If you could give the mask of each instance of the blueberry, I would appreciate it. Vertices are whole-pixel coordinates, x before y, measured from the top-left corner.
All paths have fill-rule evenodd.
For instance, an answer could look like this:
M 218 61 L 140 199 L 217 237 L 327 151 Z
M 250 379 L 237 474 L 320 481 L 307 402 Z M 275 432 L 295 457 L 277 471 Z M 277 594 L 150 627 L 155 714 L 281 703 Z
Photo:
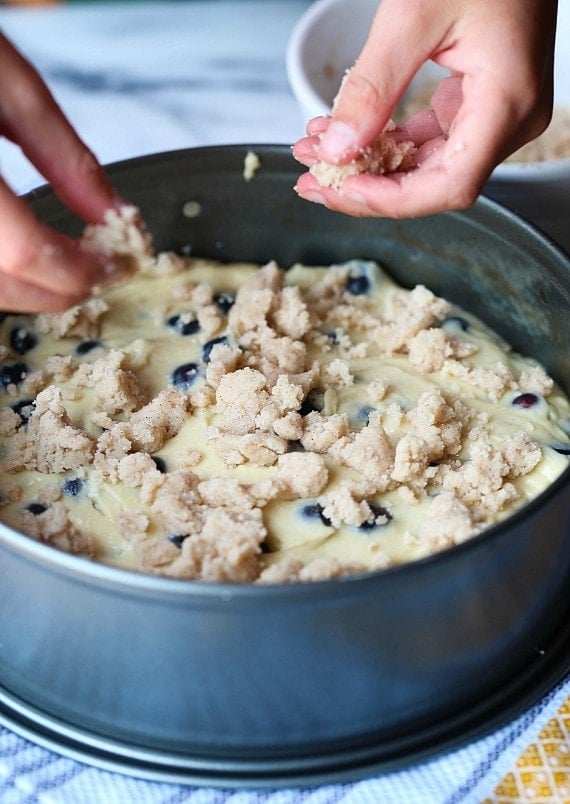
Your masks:
M 179 366 L 173 371 L 171 380 L 173 385 L 181 390 L 188 390 L 190 389 L 199 373 L 199 366 L 195 363 L 188 363 Z
M 97 348 L 101 346 L 100 341 L 96 340 L 86 340 L 77 345 L 76 350 L 76 354 L 80 355 L 84 355 Z
M 235 302 L 235 295 L 227 291 L 221 291 L 214 296 L 215 303 L 219 309 L 222 313 L 227 314 Z
M 6 364 L 0 368 L 0 385 L 5 388 L 13 384 L 18 385 L 24 379 L 28 372 L 28 366 L 22 362 L 16 362 L 11 364 Z
M 310 503 L 304 505 L 301 509 L 301 514 L 304 518 L 311 519 L 319 519 L 325 526 L 331 526 L 331 521 L 324 515 L 322 506 L 318 503 Z
M 196 319 L 188 321 L 189 320 L 184 320 L 183 316 L 176 314 L 169 317 L 166 322 L 167 326 L 179 334 L 185 336 L 192 335 L 199 331 L 200 325 Z
M 22 420 L 22 424 L 27 424 L 29 418 L 32 412 L 31 407 L 32 409 L 35 403 L 33 399 L 23 399 L 16 403 L 11 406 L 12 410 L 13 410 L 20 416 Z
M 354 295 L 366 295 L 370 290 L 370 280 L 366 275 L 362 274 L 355 276 L 350 276 L 347 281 L 346 288 L 348 292 Z
M 21 327 L 14 327 L 10 333 L 10 345 L 13 351 L 20 355 L 22 355 L 34 348 L 37 344 L 37 337 L 33 332 Z
M 212 348 L 217 344 L 227 344 L 229 339 L 225 336 L 221 336 L 213 339 L 204 344 L 202 348 L 202 358 L 207 364 L 210 360 Z
M 160 473 L 166 473 L 167 470 L 165 460 L 158 456 L 151 456 L 152 459 L 156 467 Z
M 182 544 L 187 537 L 187 535 L 175 534 L 170 534 L 167 538 L 172 543 L 179 548 L 181 548 Z
M 536 394 L 529 392 L 525 392 L 518 395 L 511 401 L 513 405 L 522 409 L 530 409 L 538 405 L 540 401 L 540 397 Z
M 36 516 L 41 514 L 47 510 L 47 506 L 43 504 L 39 503 L 31 503 L 27 506 L 27 510 L 31 513 Z
M 75 478 L 70 478 L 65 481 L 63 487 L 63 492 L 69 496 L 75 497 L 79 494 L 83 486 L 83 482 L 81 478 L 77 477 L 73 477 Z
M 308 394 L 303 401 L 299 411 L 302 416 L 304 416 L 311 412 L 315 411 L 322 412 L 324 405 L 324 391 L 321 389 L 314 389 L 308 393 Z
M 459 330 L 465 332 L 467 332 L 469 328 L 469 325 L 466 319 L 460 316 L 450 316 L 442 321 L 441 326 L 445 329 L 449 329 L 453 331 Z
M 356 421 L 359 423 L 368 424 L 369 418 L 371 413 L 375 411 L 374 407 L 366 405 L 362 405 L 358 410 L 356 416 Z
M 375 504 L 369 504 L 373 514 L 372 522 L 369 520 L 362 523 L 358 526 L 359 530 L 371 530 L 377 527 L 380 527 L 386 524 L 393 518 L 386 508 Z M 376 521 L 378 517 L 385 517 L 387 521 L 379 524 Z

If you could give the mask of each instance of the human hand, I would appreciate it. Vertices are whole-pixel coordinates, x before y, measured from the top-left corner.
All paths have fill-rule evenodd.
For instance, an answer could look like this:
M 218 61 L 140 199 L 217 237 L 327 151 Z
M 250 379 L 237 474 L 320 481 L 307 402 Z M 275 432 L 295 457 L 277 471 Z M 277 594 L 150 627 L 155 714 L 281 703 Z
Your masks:
M 471 206 L 496 165 L 528 141 L 539 135 L 549 122 L 552 109 L 554 36 L 556 23 L 556 0 L 495 0 L 490 4 L 475 0 L 382 0 L 362 53 L 340 89 L 331 118 L 316 118 L 307 125 L 307 136 L 295 144 L 292 154 L 307 167 L 319 161 L 344 165 L 359 155 L 384 129 L 392 113 L 419 67 L 429 59 L 450 70 L 451 77 L 444 80 L 432 98 L 432 109 L 421 112 L 388 136 L 412 140 L 418 147 L 415 157 L 416 168 L 411 171 L 381 175 L 362 174 L 344 179 L 338 190 L 322 187 L 311 173 L 301 175 L 295 188 L 301 197 L 354 216 L 412 217 Z
M 63 203 L 87 223 L 101 223 L 106 210 L 121 205 L 107 177 L 93 155 L 82 142 L 65 117 L 37 72 L 0 33 L 0 133 L 21 147 L 24 153 L 51 185 Z M 29 205 L 0 178 L 0 310 L 21 312 L 60 311 L 78 302 L 88 295 L 94 285 L 104 284 L 112 267 L 105 258 L 83 253 L 76 242 L 54 231 L 38 221 Z

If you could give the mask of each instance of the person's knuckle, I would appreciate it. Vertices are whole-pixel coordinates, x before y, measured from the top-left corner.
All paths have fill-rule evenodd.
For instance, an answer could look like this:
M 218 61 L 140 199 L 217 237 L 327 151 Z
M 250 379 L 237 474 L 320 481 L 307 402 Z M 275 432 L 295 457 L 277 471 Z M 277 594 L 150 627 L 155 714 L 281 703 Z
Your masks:
M 448 209 L 464 210 L 470 208 L 475 202 L 479 194 L 479 185 L 470 176 L 462 181 L 455 180 L 450 183 L 448 193 L 446 205 Z
M 518 75 L 514 89 L 510 90 L 513 95 L 514 114 L 520 121 L 521 127 L 525 129 L 528 136 L 534 138 L 543 132 L 550 122 L 552 114 L 553 88 L 552 83 L 548 77 L 545 79 L 541 72 L 534 69 L 522 69 Z
M 552 104 L 547 104 L 546 106 L 542 106 L 537 109 L 534 109 L 529 116 L 528 135 L 530 139 L 534 139 L 544 132 L 550 123 L 552 118 Z

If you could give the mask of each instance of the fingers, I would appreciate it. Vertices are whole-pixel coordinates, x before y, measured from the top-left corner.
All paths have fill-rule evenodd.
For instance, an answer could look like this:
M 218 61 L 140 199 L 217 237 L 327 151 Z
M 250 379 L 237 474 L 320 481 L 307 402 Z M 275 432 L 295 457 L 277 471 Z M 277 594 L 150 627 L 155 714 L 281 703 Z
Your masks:
M 463 99 L 462 83 L 463 79 L 463 75 L 454 75 L 441 81 L 434 93 L 431 99 L 431 105 L 442 133 L 447 134 L 460 109 Z
M 322 204 L 332 210 L 358 217 L 387 217 L 391 218 L 414 217 L 412 210 L 416 204 L 418 194 L 414 192 L 412 174 L 395 174 L 379 176 L 364 174 L 346 179 L 339 191 L 321 186 L 311 174 L 307 173 L 300 177 L 295 188 L 298 194 L 304 199 Z M 425 214 L 429 214 L 433 201 L 431 194 Z
M 407 0 L 382 0 L 373 23 L 368 39 L 356 63 L 346 76 L 335 102 L 332 121 L 321 137 L 319 152 L 322 160 L 334 163 L 344 163 L 355 157 L 360 149 L 370 144 L 385 127 L 397 103 L 417 70 L 435 48 L 438 41 L 433 38 L 439 29 L 424 8 L 424 4 Z
M 58 294 L 14 277 L 5 278 L 0 267 L 0 281 L 2 285 L 0 291 L 0 307 L 3 312 L 29 313 L 50 312 L 62 312 L 82 300 L 72 295 L 67 296 Z
M 418 148 L 433 139 L 442 135 L 442 129 L 437 117 L 433 109 L 429 109 L 424 111 L 419 112 L 401 126 L 402 138 L 413 142 Z
M 106 277 L 106 267 L 102 259 L 83 253 L 75 242 L 53 231 L 39 222 L 24 199 L 15 196 L 5 182 L 0 179 L 0 309 L 24 311 L 53 310 L 63 309 L 87 296 L 95 284 L 102 284 L 101 277 Z
M 317 136 L 322 134 L 327 129 L 330 124 L 331 120 L 330 116 L 325 117 L 320 116 L 310 120 L 307 125 L 306 129 L 306 133 L 310 136 Z
M 501 92 L 492 91 L 486 78 L 474 78 L 467 82 L 462 104 L 454 119 L 448 136 L 443 134 L 438 122 L 419 120 L 418 127 L 427 134 L 431 125 L 433 136 L 425 140 L 415 155 L 416 169 L 409 172 L 379 176 L 363 174 L 345 179 L 338 191 L 321 187 L 312 175 L 306 174 L 298 180 L 296 190 L 300 196 L 335 210 L 358 216 L 379 216 L 397 218 L 433 214 L 449 209 L 462 209 L 472 205 L 495 164 L 496 153 L 504 149 L 505 131 L 509 130 L 511 122 L 509 105 Z M 317 150 L 311 137 L 298 143 L 298 149 L 308 165 L 316 160 Z M 451 85 L 454 90 L 447 99 L 450 107 L 457 102 L 457 86 Z M 440 110 L 445 123 L 446 101 L 442 100 Z
M 415 115 L 402 125 L 386 134 L 397 141 L 412 141 L 418 148 L 414 161 L 417 165 L 425 160 L 427 154 L 431 152 L 442 143 L 442 128 L 433 109 L 428 109 Z M 331 123 L 331 118 L 321 118 L 312 119 L 307 126 L 308 136 L 299 140 L 293 145 L 292 152 L 295 159 L 305 166 L 310 167 L 320 160 L 320 137 Z
M 121 204 L 104 172 L 93 155 L 80 139 L 61 111 L 44 83 L 33 68 L 0 33 L 0 132 L 20 146 L 27 157 L 47 180 L 64 203 L 86 222 L 96 223 L 102 221 L 105 210 Z
M 307 136 L 297 141 L 292 148 L 292 154 L 296 160 L 308 167 L 318 161 L 318 152 L 320 137 L 327 129 L 331 121 L 330 117 L 317 117 L 309 121 L 306 128 Z
M 299 195 L 307 200 L 322 204 L 333 210 L 358 217 L 409 218 L 437 213 L 450 208 L 450 185 L 449 176 L 438 155 L 437 148 L 415 172 L 376 176 L 363 174 L 345 179 L 339 191 L 321 187 L 311 174 L 305 174 L 298 179 L 296 190 Z M 467 207 L 472 200 L 453 204 L 454 208 Z
M 33 68 L 0 33 L 0 133 L 15 142 L 50 184 L 65 205 L 87 223 L 100 223 L 108 209 L 119 207 L 123 202 L 117 197 L 109 180 L 93 155 L 82 142 L 57 105 L 43 81 Z M 75 242 L 53 231 L 38 221 L 28 204 L 20 198 L 0 179 L 0 309 L 20 312 L 59 311 L 79 302 L 91 292 L 94 285 L 106 284 L 111 266 L 106 259 L 83 253 Z
M 546 126 L 552 101 L 552 57 L 556 0 L 498 0 L 490 5 L 470 1 L 454 3 L 435 0 L 382 0 L 368 41 L 362 55 L 342 87 L 331 121 L 313 123 L 293 151 L 296 158 L 310 168 L 317 160 L 342 164 L 351 160 L 383 130 L 386 120 L 419 64 L 429 57 L 452 72 L 432 96 L 432 110 L 418 114 L 390 136 L 406 136 L 417 145 L 414 171 L 380 176 L 362 174 L 345 179 L 338 191 L 319 186 L 312 175 L 301 176 L 296 189 L 300 196 L 352 215 L 378 215 L 397 218 L 431 214 L 450 209 L 462 209 L 472 205 L 495 166 Z
M 438 135 L 430 138 L 423 143 L 422 144 L 413 155 L 413 162 L 416 168 L 418 168 L 428 162 L 428 160 L 433 161 L 439 149 L 445 146 L 447 139 L 444 135 Z

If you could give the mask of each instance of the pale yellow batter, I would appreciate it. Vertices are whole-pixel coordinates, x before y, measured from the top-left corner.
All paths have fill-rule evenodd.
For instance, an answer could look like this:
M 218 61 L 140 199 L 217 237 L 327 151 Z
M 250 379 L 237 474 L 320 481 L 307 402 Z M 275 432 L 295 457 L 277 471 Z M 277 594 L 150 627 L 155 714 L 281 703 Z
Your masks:
M 506 516 L 547 487 L 568 465 L 570 402 L 535 362 L 518 355 L 471 315 L 448 304 L 421 286 L 409 291 L 397 287 L 376 264 L 357 260 L 334 267 L 224 265 L 166 254 L 155 260 L 142 244 L 137 277 L 62 315 L 6 316 L 0 326 L 0 432 L 1 453 L 0 516 L 4 522 L 54 546 L 122 567 L 192 579 L 265 583 L 328 578 L 359 571 L 383 569 L 457 544 Z

